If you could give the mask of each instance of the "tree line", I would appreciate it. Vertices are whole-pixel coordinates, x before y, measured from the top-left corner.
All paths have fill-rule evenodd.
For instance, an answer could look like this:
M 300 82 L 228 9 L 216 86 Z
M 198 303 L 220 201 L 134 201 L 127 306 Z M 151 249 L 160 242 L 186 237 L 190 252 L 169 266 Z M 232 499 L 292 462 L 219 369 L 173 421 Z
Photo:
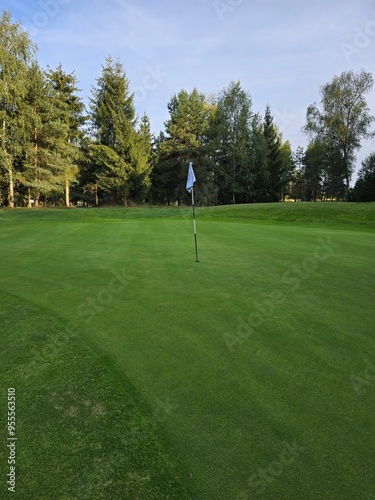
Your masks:
M 321 88 L 321 102 L 308 107 L 304 130 L 311 140 L 306 150 L 299 148 L 293 153 L 289 141 L 285 141 L 274 122 L 271 109 L 268 105 L 263 116 L 253 110 L 251 95 L 237 82 L 232 82 L 216 96 L 208 96 L 195 89 L 190 92 L 183 90 L 172 96 L 168 104 L 169 117 L 164 124 L 164 130 L 156 137 L 152 134 L 149 117 L 136 115 L 134 97 L 122 61 L 107 57 L 92 89 L 87 110 L 81 97 L 75 73 L 66 73 L 62 67 L 42 69 L 37 60 L 37 49 L 20 23 L 13 21 L 10 13 L 4 10 L 0 19 L 0 206 L 92 205 L 141 203 L 162 204 L 181 204 L 189 201 L 185 186 L 188 162 L 193 161 L 197 182 L 196 199 L 201 205 L 284 201 L 282 200 L 355 199 L 362 201 L 374 198 L 375 153 L 364 161 L 355 189 L 350 189 L 356 151 L 360 148 L 361 140 L 374 136 L 370 129 L 374 119 L 367 105 L 366 96 L 373 87 L 373 76 L 365 71 L 343 73 Z

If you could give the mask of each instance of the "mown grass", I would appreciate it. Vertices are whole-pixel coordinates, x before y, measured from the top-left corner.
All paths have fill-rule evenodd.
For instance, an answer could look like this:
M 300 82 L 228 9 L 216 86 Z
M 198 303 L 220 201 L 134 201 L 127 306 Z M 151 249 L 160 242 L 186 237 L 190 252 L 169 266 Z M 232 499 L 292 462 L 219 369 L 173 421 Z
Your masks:
M 335 228 L 366 229 L 375 229 L 375 203 L 340 203 L 330 202 L 308 203 L 274 203 L 204 207 L 197 208 L 197 218 L 203 220 L 240 221 L 251 223 L 273 224 L 278 223 L 304 224 L 318 226 L 332 224 Z M 117 208 L 105 207 L 106 208 L 47 209 L 29 210 L 25 209 L 7 210 L 0 210 L 0 222 L 9 223 L 26 222 L 31 223 L 45 221 L 89 221 L 112 220 L 145 219 L 185 219 L 191 217 L 191 209 L 187 207 L 129 207 Z
M 0 251 L 1 291 L 5 300 L 2 355 L 6 363 L 4 387 L 16 379 L 22 425 L 18 434 L 30 451 L 19 459 L 19 485 L 25 472 L 39 478 L 38 465 L 44 461 L 38 449 L 42 427 L 47 427 L 42 449 L 54 465 L 47 470 L 45 483 L 39 482 L 39 499 L 49 495 L 48 484 L 55 484 L 54 494 L 65 486 L 69 498 L 78 463 L 83 467 L 81 490 L 95 488 L 95 495 L 107 494 L 107 498 L 172 498 L 185 495 L 192 499 L 356 499 L 373 498 L 375 477 L 371 461 L 375 442 L 373 413 L 375 408 L 374 274 L 373 205 L 336 204 L 352 208 L 352 213 L 325 216 L 335 204 L 313 204 L 321 212 L 316 221 L 306 204 L 295 204 L 296 208 L 284 208 L 286 203 L 260 222 L 271 206 L 200 208 L 198 231 L 200 263 L 195 263 L 190 209 L 139 209 L 0 211 Z M 31 376 L 21 374 L 28 355 L 36 357 L 44 341 L 52 344 L 68 324 L 76 337 L 46 364 L 50 367 Z M 84 430 L 76 442 L 61 440 L 61 428 L 70 436 L 79 430 L 78 414 L 83 416 Z M 137 484 L 126 496 L 123 475 Z M 10 307 L 13 301 L 26 311 L 22 317 Z M 122 440 L 135 433 L 137 438 L 129 448 Z M 100 470 L 97 481 L 89 472 Z M 95 449 L 96 435 L 103 448 Z M 72 456 L 67 449 L 78 447 Z
M 312 225 L 327 225 L 331 224 L 337 228 L 353 228 L 358 226 L 362 229 L 367 228 L 375 229 L 375 203 L 339 203 L 331 202 L 305 203 L 292 203 L 238 205 L 222 207 L 209 207 L 204 209 L 202 215 L 205 219 L 240 220 L 244 220 L 250 222 L 271 223 L 286 223 L 286 222 Z

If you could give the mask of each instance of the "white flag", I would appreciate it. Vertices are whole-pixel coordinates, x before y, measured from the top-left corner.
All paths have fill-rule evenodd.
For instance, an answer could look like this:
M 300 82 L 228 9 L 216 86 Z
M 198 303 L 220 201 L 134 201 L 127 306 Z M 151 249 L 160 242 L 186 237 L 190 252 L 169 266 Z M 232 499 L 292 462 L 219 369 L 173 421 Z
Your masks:
M 193 186 L 196 181 L 196 180 L 192 164 L 192 162 L 190 162 L 189 165 L 188 177 L 187 179 L 186 188 L 189 193 L 191 193 Z

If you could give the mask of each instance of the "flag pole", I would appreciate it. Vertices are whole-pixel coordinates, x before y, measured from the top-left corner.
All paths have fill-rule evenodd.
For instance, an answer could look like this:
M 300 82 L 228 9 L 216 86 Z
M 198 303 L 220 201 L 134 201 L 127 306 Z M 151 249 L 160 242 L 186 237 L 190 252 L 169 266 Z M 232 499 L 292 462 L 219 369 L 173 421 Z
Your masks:
M 195 209 L 194 192 L 193 187 L 196 180 L 193 168 L 192 162 L 189 162 L 189 167 L 187 180 L 186 184 L 186 188 L 189 193 L 191 193 L 192 197 L 192 208 L 193 214 L 194 228 L 195 250 L 196 258 L 196 262 L 199 262 L 198 256 L 197 237 L 196 220 Z
M 192 196 L 192 206 L 193 216 L 194 230 L 195 248 L 196 258 L 196 262 L 199 262 L 198 256 L 197 237 L 196 221 L 195 208 L 194 194 L 194 190 L 193 186 L 191 190 Z

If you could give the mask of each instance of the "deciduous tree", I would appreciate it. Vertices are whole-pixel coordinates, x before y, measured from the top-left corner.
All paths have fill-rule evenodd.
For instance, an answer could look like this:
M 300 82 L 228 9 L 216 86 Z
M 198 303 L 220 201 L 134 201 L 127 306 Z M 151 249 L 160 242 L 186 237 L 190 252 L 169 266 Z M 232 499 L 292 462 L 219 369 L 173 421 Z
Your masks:
M 218 189 L 219 200 L 223 203 L 234 203 L 243 202 L 246 195 L 250 196 L 254 183 L 254 172 L 251 167 L 250 154 L 251 130 L 254 116 L 251 108 L 252 103 L 250 94 L 242 89 L 240 82 L 232 82 L 220 94 L 217 101 L 217 108 L 213 135 L 217 138 L 214 142 L 215 156 L 217 164 L 215 171 L 215 183 Z
M 6 176 L 8 205 L 14 208 L 15 198 L 15 182 L 17 178 L 16 166 L 25 144 L 25 99 L 27 91 L 27 83 L 28 69 L 34 57 L 36 49 L 26 32 L 18 22 L 13 22 L 10 12 L 4 11 L 0 18 L 0 160 Z
M 373 86 L 373 75 L 363 70 L 357 73 L 352 71 L 344 72 L 340 75 L 334 77 L 332 81 L 322 86 L 320 93 L 320 109 L 316 103 L 309 106 L 307 110 L 306 123 L 303 129 L 314 141 L 318 139 L 327 153 L 332 185 L 339 195 L 343 180 L 348 191 L 354 168 L 355 153 L 360 146 L 363 139 L 367 139 L 375 135 L 370 129 L 375 117 L 371 115 L 366 100 L 366 96 L 371 90 Z

